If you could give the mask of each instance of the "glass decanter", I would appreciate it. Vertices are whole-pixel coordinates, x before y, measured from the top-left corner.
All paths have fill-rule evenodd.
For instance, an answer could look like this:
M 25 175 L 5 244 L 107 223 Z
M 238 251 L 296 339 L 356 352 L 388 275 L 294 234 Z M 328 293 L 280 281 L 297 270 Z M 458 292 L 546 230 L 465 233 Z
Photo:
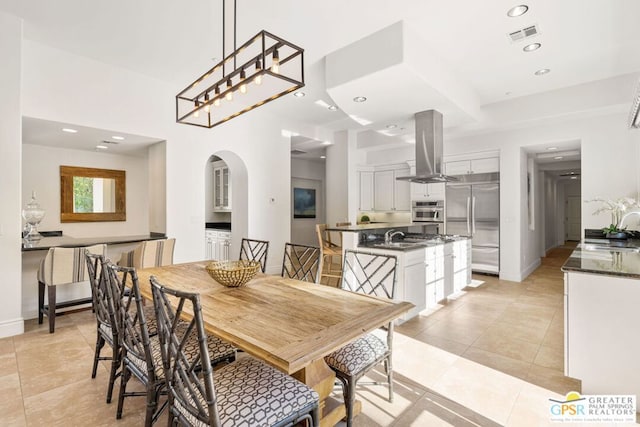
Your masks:
M 45 212 L 40 206 L 36 199 L 36 195 L 35 191 L 32 191 L 31 199 L 22 211 L 22 216 L 28 227 L 28 232 L 24 238 L 29 241 L 41 240 L 42 236 L 37 230 L 37 226 L 42 220 L 44 218 Z

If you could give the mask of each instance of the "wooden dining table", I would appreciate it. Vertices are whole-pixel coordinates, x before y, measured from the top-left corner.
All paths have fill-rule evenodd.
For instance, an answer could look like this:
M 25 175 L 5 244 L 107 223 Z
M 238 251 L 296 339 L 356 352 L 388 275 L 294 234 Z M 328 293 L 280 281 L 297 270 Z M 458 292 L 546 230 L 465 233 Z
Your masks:
M 411 303 L 378 298 L 322 285 L 260 273 L 243 286 L 234 288 L 223 286 L 210 277 L 205 268 L 208 261 L 200 261 L 138 270 L 141 293 L 145 298 L 152 299 L 149 277 L 154 276 L 158 282 L 167 287 L 200 294 L 205 331 L 229 342 L 238 348 L 294 377 L 315 389 L 320 395 L 321 426 L 333 426 L 346 415 L 343 403 L 329 397 L 334 387 L 335 375 L 324 361 L 325 356 L 363 335 L 395 319 L 413 307 Z

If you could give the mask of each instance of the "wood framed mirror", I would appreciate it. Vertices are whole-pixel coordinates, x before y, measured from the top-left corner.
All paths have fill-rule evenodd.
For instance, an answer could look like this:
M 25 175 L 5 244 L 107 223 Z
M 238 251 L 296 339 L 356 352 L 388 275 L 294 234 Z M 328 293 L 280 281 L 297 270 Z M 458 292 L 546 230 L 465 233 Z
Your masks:
M 61 212 L 61 223 L 81 222 L 126 221 L 126 172 L 122 170 L 116 170 L 80 167 L 66 166 L 60 166 Z

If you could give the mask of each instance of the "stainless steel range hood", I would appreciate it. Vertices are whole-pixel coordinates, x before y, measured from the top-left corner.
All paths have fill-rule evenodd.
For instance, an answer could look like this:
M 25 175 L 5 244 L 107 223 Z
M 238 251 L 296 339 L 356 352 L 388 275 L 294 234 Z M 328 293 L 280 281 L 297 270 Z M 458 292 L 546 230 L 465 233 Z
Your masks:
M 441 113 L 435 110 L 430 110 L 426 111 L 415 113 L 416 142 L 416 176 L 411 176 L 399 177 L 396 179 L 419 183 L 437 183 L 453 181 L 457 181 L 457 178 L 442 174 L 443 138 L 443 117 Z

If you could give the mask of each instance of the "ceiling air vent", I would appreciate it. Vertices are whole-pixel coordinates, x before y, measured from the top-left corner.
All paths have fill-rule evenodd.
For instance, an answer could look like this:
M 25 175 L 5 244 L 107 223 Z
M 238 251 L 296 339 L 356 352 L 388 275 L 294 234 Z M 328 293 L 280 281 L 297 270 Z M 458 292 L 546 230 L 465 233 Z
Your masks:
M 512 42 L 517 42 L 539 34 L 538 30 L 537 25 L 533 25 L 517 31 L 507 34 Z
M 297 155 L 306 154 L 306 152 L 298 149 L 294 149 L 290 151 L 292 155 Z
M 119 142 L 106 140 L 102 140 L 101 143 L 104 144 L 116 145 L 120 143 Z
M 569 176 L 579 176 L 581 175 L 580 172 L 568 172 L 564 173 L 562 173 L 558 176 L 564 177 Z

